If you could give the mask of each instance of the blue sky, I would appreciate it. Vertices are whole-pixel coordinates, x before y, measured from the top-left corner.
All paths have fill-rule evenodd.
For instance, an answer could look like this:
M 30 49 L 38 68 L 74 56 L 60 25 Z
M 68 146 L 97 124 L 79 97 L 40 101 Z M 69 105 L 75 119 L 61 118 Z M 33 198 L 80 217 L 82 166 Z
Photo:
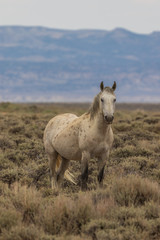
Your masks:
M 0 25 L 12 25 L 35 26 L 43 26 L 52 28 L 69 29 L 99 29 L 110 30 L 119 27 L 125 28 L 134 32 L 141 33 L 150 33 L 154 31 L 160 31 L 160 0 L 0 0 Z

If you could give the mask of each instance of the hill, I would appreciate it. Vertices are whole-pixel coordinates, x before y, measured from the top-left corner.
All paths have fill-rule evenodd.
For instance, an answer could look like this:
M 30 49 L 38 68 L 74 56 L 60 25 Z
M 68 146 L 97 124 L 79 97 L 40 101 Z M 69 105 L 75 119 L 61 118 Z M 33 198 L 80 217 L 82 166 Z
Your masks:
M 35 101 L 39 102 L 54 101 L 90 101 L 97 92 L 100 81 L 104 81 L 106 85 L 111 85 L 115 79 L 118 85 L 117 93 L 119 102 L 159 102 L 160 76 L 160 32 L 156 32 L 146 35 L 138 34 L 119 28 L 112 31 L 88 30 L 79 30 L 75 31 L 52 29 L 40 27 L 21 27 L 1 26 L 0 31 L 0 101 L 27 101 L 31 102 Z

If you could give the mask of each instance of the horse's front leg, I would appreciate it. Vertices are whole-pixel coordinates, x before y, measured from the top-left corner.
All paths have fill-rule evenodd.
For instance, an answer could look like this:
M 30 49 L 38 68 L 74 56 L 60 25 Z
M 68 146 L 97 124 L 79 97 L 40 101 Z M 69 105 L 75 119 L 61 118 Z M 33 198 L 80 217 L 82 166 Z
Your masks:
M 98 175 L 97 177 L 100 188 L 101 187 L 103 186 L 104 172 L 106 163 L 109 158 L 109 151 L 105 152 L 107 153 L 101 154 L 103 155 L 99 158 L 98 159 Z
M 88 173 L 88 161 L 90 157 L 90 154 L 88 152 L 84 151 L 83 153 L 82 151 L 81 167 L 81 187 L 82 191 L 86 190 L 87 189 Z

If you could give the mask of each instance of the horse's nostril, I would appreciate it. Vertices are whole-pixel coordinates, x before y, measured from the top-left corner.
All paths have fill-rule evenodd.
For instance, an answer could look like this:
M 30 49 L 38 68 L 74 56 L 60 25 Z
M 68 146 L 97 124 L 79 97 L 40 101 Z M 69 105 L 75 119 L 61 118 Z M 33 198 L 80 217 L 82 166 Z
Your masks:
M 106 115 L 105 118 L 106 122 L 108 119 L 108 117 Z
M 110 123 L 113 121 L 114 117 L 115 116 L 106 116 L 104 117 L 107 122 Z

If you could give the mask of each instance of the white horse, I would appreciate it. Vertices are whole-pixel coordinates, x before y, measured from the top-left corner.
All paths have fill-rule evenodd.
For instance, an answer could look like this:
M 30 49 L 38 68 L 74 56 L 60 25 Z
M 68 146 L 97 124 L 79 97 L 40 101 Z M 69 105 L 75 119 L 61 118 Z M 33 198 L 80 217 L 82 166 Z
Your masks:
M 82 190 L 87 189 L 88 169 L 88 161 L 92 158 L 98 158 L 98 179 L 99 185 L 102 185 L 104 176 L 104 169 L 109 156 L 113 141 L 113 134 L 111 124 L 114 118 L 115 104 L 116 98 L 114 92 L 116 88 L 116 82 L 114 82 L 112 88 L 108 87 L 104 87 L 103 82 L 101 82 L 100 87 L 101 91 L 95 98 L 88 112 L 79 117 L 73 114 L 68 113 L 64 114 L 58 115 L 50 120 L 45 129 L 44 134 L 44 142 L 45 150 L 48 156 L 49 162 L 51 182 L 51 187 L 58 187 L 60 184 L 64 176 L 71 181 L 74 182 L 73 176 L 67 169 L 69 165 L 70 160 L 81 160 L 81 186 Z M 61 158 L 61 161 L 58 160 Z

